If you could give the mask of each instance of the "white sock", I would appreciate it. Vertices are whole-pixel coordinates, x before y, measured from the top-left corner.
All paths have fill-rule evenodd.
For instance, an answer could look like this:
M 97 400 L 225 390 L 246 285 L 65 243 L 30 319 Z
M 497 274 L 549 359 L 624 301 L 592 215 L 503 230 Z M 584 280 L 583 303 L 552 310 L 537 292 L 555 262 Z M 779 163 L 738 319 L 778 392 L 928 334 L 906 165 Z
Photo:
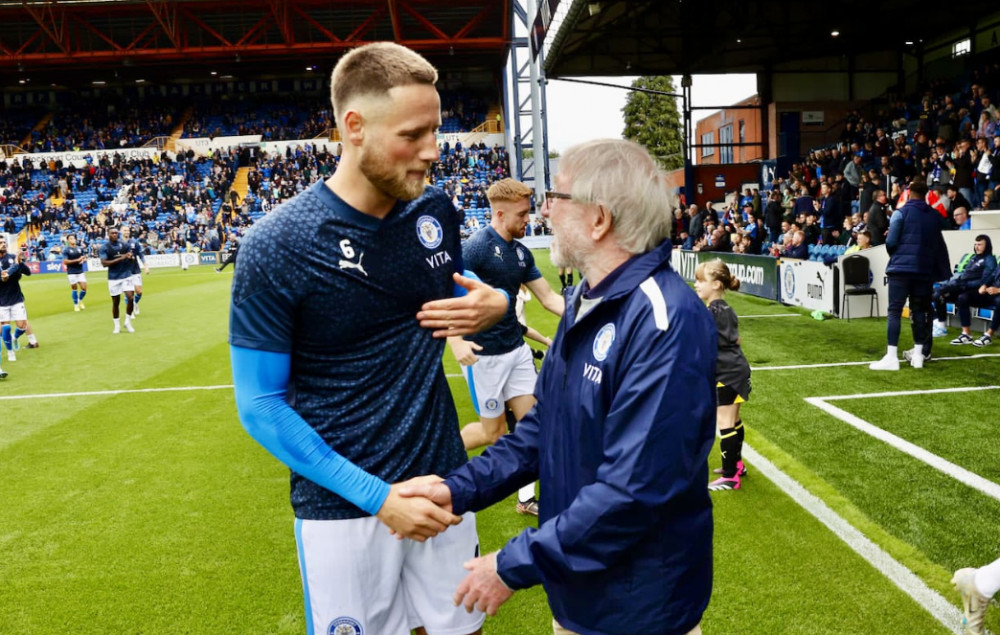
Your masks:
M 36 344 L 37 340 L 34 334 L 29 334 L 27 339 L 30 344 Z
M 532 483 L 523 487 L 518 490 L 518 501 L 522 503 L 529 501 L 535 497 L 535 483 Z
M 120 328 L 120 319 L 118 318 L 113 318 L 114 325 L 116 329 Z
M 886 356 L 893 358 L 898 358 L 898 346 L 892 346 L 887 346 L 887 351 Z
M 923 346 L 918 344 L 917 343 L 912 350 L 911 355 L 915 356 L 919 355 L 920 357 L 924 357 L 923 350 Z
M 1000 558 L 992 563 L 978 569 L 974 579 L 976 588 L 984 597 L 989 598 L 993 597 L 1000 589 Z

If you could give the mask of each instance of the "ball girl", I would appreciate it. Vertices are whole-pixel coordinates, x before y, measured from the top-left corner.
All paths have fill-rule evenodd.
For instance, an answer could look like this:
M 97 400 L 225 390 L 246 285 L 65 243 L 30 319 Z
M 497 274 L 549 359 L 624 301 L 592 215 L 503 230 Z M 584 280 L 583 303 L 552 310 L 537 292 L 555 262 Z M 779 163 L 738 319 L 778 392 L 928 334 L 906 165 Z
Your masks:
M 741 456 L 744 437 L 744 426 L 739 414 L 740 404 L 748 400 L 751 389 L 749 365 L 741 349 L 737 315 L 723 299 L 726 290 L 737 291 L 741 283 L 731 273 L 727 265 L 719 259 L 701 263 L 695 270 L 695 290 L 714 316 L 718 330 L 717 389 L 717 424 L 721 440 L 722 468 L 714 471 L 721 476 L 709 484 L 709 489 L 715 491 L 740 489 L 742 477 L 746 475 L 746 469 Z

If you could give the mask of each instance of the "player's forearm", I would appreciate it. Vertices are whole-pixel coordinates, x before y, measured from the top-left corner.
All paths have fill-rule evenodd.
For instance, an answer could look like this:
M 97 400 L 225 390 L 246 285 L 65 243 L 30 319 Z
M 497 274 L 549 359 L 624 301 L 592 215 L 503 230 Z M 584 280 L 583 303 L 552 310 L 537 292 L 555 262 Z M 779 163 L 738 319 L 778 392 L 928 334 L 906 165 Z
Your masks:
M 290 361 L 289 355 L 231 347 L 236 402 L 242 425 L 252 437 L 281 462 L 297 473 L 344 498 L 370 514 L 376 514 L 389 494 L 389 484 L 366 472 L 332 449 L 300 415 L 288 405 L 286 399 Z

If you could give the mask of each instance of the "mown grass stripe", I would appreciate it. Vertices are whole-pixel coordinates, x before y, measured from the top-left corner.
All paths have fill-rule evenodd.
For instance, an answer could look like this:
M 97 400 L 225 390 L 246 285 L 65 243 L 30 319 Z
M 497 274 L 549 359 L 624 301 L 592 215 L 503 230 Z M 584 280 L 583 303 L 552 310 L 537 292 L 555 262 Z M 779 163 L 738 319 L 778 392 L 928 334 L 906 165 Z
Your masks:
M 962 635 L 962 614 L 942 596 L 928 587 L 922 580 L 841 517 L 823 502 L 748 445 L 744 445 L 743 454 L 749 463 L 787 495 L 834 533 L 840 539 L 932 615 L 939 622 L 955 635 Z
M 820 398 L 805 398 L 806 402 L 824 411 L 847 424 L 865 433 L 934 468 L 948 476 L 993 498 L 1000 501 L 1000 485 L 982 477 L 922 448 L 829 403 Z
M 182 391 L 205 390 L 233 389 L 233 385 L 216 385 L 214 386 L 197 386 L 131 389 L 53 393 L 46 393 L 0 396 L 0 401 L 9 400 L 17 400 L 43 398 L 58 398 L 92 396 L 104 396 L 139 393 L 174 392 Z

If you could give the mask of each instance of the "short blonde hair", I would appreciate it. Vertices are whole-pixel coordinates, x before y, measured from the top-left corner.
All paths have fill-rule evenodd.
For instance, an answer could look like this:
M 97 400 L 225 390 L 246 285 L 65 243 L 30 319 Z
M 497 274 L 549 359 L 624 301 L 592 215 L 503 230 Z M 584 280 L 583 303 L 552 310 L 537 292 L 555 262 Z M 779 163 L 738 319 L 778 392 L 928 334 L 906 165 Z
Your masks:
M 511 202 L 515 203 L 530 198 L 533 192 L 529 187 L 522 183 L 511 178 L 506 178 L 492 184 L 487 190 L 486 195 L 491 205 L 500 202 Z
M 419 84 L 434 86 L 438 78 L 437 70 L 421 55 L 403 46 L 390 42 L 377 42 L 351 50 L 338 61 L 331 74 L 331 98 L 335 120 L 339 118 L 353 99 L 363 96 L 382 97 L 395 87 Z

